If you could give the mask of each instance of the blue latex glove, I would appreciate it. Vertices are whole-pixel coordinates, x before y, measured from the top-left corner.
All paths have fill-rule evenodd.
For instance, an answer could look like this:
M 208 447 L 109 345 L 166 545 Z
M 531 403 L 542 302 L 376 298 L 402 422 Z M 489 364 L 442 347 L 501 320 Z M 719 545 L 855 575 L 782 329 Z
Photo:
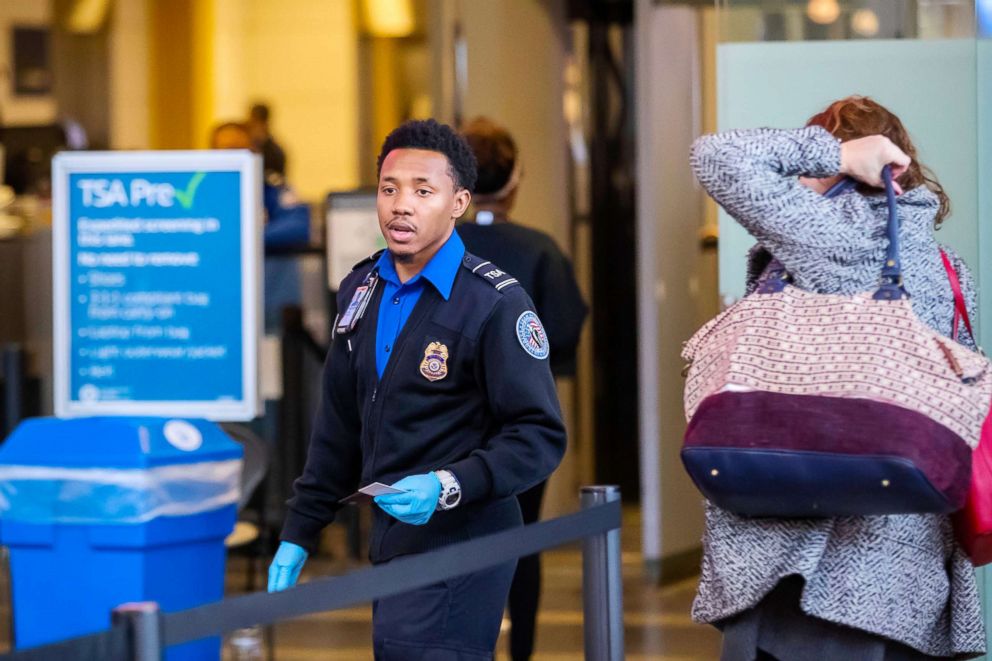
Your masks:
M 282 541 L 269 568 L 268 592 L 278 592 L 294 586 L 297 581 L 304 564 L 308 557 L 307 551 L 298 545 L 286 541 Z
M 386 513 L 405 523 L 413 525 L 423 525 L 427 523 L 436 509 L 441 490 L 441 483 L 437 476 L 433 472 L 426 474 L 408 476 L 395 483 L 392 487 L 405 490 L 403 493 L 387 494 L 377 496 L 373 499 Z

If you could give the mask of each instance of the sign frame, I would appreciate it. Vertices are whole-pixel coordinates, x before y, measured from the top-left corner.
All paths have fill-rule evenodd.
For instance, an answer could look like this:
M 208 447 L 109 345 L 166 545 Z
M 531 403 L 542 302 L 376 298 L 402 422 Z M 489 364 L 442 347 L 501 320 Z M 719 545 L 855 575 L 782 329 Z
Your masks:
M 376 208 L 377 188 L 361 188 L 356 190 L 331 192 L 326 195 L 323 213 L 325 241 L 326 285 L 329 291 L 337 291 L 341 281 L 358 261 L 386 246 L 379 227 Z M 368 244 L 361 250 L 342 250 L 342 244 L 354 238 L 346 235 L 336 214 L 353 210 L 362 213 L 369 213 L 374 221 L 373 230 L 368 234 L 378 237 L 374 246 Z M 344 252 L 350 256 L 345 257 Z
M 256 417 L 262 409 L 261 395 L 258 382 L 259 340 L 262 332 L 263 242 L 262 157 L 247 150 L 203 150 L 197 151 L 65 152 L 56 155 L 52 162 L 53 315 L 54 407 L 56 416 L 65 418 L 97 415 L 118 416 L 153 416 L 201 418 L 217 421 L 247 421 Z M 210 401 L 173 399 L 150 401 L 115 400 L 83 402 L 71 397 L 71 282 L 69 219 L 71 192 L 69 186 L 71 174 L 183 173 L 181 172 L 238 172 L 240 176 L 240 192 L 241 332 L 242 393 L 240 399 Z

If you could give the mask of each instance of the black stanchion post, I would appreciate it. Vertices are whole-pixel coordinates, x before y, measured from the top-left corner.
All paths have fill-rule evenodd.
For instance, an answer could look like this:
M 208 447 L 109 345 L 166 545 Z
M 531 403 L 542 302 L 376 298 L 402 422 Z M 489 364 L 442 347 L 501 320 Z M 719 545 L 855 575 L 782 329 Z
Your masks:
M 306 459 L 307 443 L 304 427 L 304 345 L 301 339 L 304 331 L 302 309 L 296 305 L 282 308 L 281 362 L 282 374 L 282 397 L 278 404 L 276 449 L 269 469 L 272 482 L 267 507 L 269 520 L 277 530 L 280 526 L 285 515 L 285 502 L 292 494 L 292 482 L 300 475 Z
M 583 581 L 585 658 L 589 661 L 621 661 L 624 657 L 623 619 L 620 529 L 613 530 L 586 538 L 583 543 Z M 621 496 L 618 485 L 582 487 L 580 497 L 581 507 L 585 509 L 619 500 Z
M 282 347 L 283 395 L 280 405 L 281 417 L 283 427 L 279 441 L 285 444 L 282 450 L 290 455 L 291 461 L 287 466 L 290 473 L 287 488 L 291 487 L 292 482 L 300 473 L 306 458 L 306 449 L 304 401 L 305 393 L 304 372 L 305 344 L 304 340 L 306 333 L 303 323 L 303 310 L 297 306 L 288 306 L 282 309 L 283 331 Z
M 161 620 L 158 604 L 154 602 L 136 602 L 121 605 L 112 611 L 112 626 L 126 626 L 129 652 L 128 661 L 162 661 L 163 655 Z
M 25 386 L 24 371 L 23 350 L 19 344 L 9 344 L 4 347 L 2 358 L 4 393 L 4 415 L 1 440 L 10 434 L 23 417 Z

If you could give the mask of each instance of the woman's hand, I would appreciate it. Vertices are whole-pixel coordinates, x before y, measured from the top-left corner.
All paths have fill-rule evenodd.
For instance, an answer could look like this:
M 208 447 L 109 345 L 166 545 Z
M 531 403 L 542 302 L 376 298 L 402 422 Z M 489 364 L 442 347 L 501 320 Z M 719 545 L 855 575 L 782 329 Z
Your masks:
M 911 158 L 885 136 L 873 135 L 841 143 L 841 163 L 840 172 L 871 186 L 880 188 L 884 186 L 881 177 L 882 168 L 886 165 L 891 165 L 895 191 L 899 194 L 903 192 L 900 186 L 895 180 L 907 170 L 911 162 Z

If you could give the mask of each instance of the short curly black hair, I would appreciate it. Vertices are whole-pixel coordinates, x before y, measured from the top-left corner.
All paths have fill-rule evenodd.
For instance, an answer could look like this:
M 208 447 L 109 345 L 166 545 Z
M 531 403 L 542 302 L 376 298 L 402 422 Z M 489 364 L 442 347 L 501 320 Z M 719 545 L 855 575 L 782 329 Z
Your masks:
M 386 137 L 377 160 L 377 176 L 381 175 L 382 164 L 389 153 L 396 149 L 421 149 L 441 153 L 447 158 L 449 165 L 449 173 L 457 188 L 464 188 L 470 191 L 474 190 L 477 177 L 477 165 L 474 153 L 463 137 L 448 125 L 440 123 L 431 118 L 426 120 L 412 120 L 405 122 L 395 129 Z

